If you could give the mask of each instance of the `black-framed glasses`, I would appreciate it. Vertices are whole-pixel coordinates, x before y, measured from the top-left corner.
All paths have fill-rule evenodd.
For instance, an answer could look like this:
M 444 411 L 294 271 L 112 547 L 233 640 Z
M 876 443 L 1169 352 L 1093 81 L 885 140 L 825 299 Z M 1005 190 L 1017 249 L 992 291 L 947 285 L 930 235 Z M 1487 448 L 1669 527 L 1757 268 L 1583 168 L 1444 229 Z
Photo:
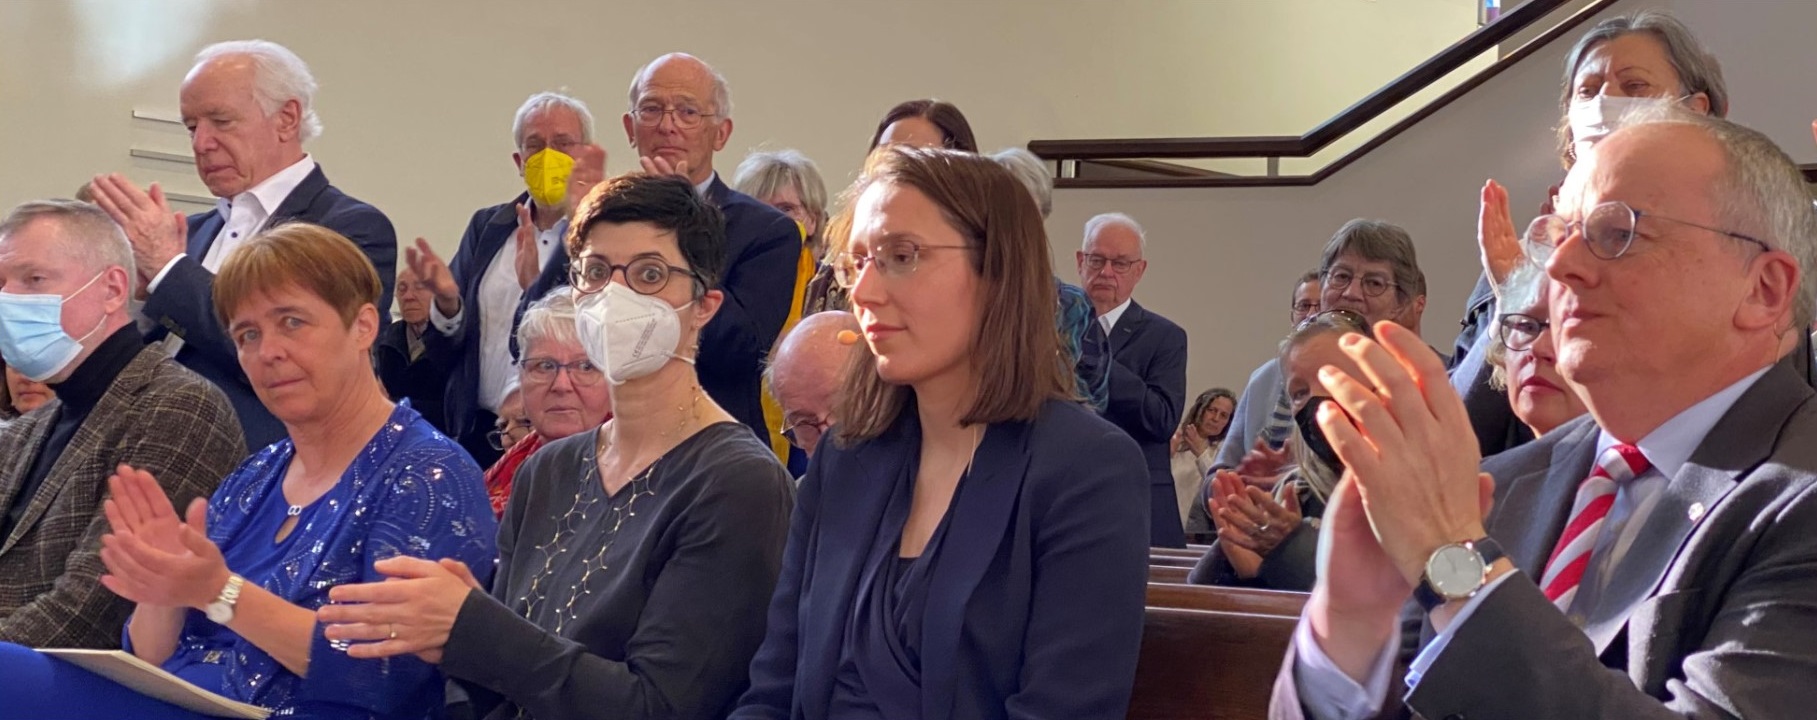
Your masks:
M 1508 351 L 1523 352 L 1531 349 L 1538 337 L 1550 327 L 1549 320 L 1522 313 L 1506 313 L 1499 316 L 1497 328 L 1499 340 Z
M 585 359 L 568 363 L 561 363 L 547 357 L 525 358 L 519 365 L 526 382 L 541 385 L 552 385 L 561 373 L 565 371 L 573 385 L 586 387 L 595 386 L 604 380 L 603 370 L 590 361 Z
M 1316 313 L 1319 311 L 1320 303 L 1315 300 L 1295 301 L 1290 307 L 1292 317 L 1295 324 Z
M 1590 252 L 1599 259 L 1613 260 L 1622 256 L 1632 247 L 1638 222 L 1643 217 L 1680 224 L 1759 245 L 1766 250 L 1772 249 L 1769 244 L 1752 236 L 1635 209 L 1620 200 L 1602 203 L 1592 208 L 1582 221 L 1570 221 L 1561 216 L 1553 214 L 1539 216 L 1531 223 L 1523 240 L 1528 256 L 1544 263 L 1553 251 L 1570 237 L 1574 230 L 1581 233 Z
M 855 286 L 861 273 L 874 262 L 879 270 L 887 277 L 900 278 L 912 275 L 918 265 L 920 253 L 927 250 L 972 250 L 977 248 L 970 245 L 920 245 L 906 240 L 886 244 L 877 252 L 862 254 L 848 252 L 836 254 L 831 261 L 835 282 L 843 289 L 849 291 Z
M 1360 288 L 1366 297 L 1379 297 L 1398 284 L 1390 278 L 1379 274 L 1368 273 L 1360 276 Z M 1352 270 L 1342 267 L 1336 267 L 1322 272 L 1322 280 L 1326 286 L 1341 291 L 1347 288 L 1354 282 L 1358 282 L 1359 278 Z
M 1116 259 L 1093 253 L 1083 255 L 1083 261 L 1087 269 L 1094 272 L 1101 272 L 1107 265 L 1118 275 L 1126 274 L 1135 266 L 1143 260 L 1139 258 L 1132 260 Z
M 1334 309 L 1318 312 L 1309 316 L 1300 322 L 1295 331 L 1317 325 L 1322 325 L 1351 331 L 1372 336 L 1371 326 L 1366 317 L 1359 313 L 1348 309 Z
M 818 417 L 799 418 L 783 429 L 782 433 L 792 446 L 806 451 L 815 446 L 820 438 L 831 426 L 831 422 L 829 418 L 822 416 Z
M 705 112 L 696 107 L 688 105 L 665 106 L 654 103 L 645 103 L 636 107 L 633 114 L 638 124 L 647 127 L 654 127 L 659 125 L 665 116 L 673 116 L 676 127 L 689 130 L 699 128 L 707 118 L 716 117 L 716 113 Z
M 699 275 L 688 269 L 672 265 L 658 257 L 648 256 L 637 258 L 626 264 L 618 265 L 612 264 L 597 256 L 587 256 L 579 259 L 570 269 L 570 285 L 580 294 L 591 294 L 601 291 L 608 285 L 615 274 L 622 273 L 626 286 L 638 294 L 655 295 L 665 289 L 671 278 L 677 274 L 688 277 L 696 283 L 697 289 L 704 286 Z
M 487 443 L 495 450 L 503 451 L 512 447 L 515 443 L 511 436 L 518 432 L 528 432 L 532 427 L 527 416 L 520 418 L 507 418 L 501 417 L 496 420 L 494 429 L 486 433 Z

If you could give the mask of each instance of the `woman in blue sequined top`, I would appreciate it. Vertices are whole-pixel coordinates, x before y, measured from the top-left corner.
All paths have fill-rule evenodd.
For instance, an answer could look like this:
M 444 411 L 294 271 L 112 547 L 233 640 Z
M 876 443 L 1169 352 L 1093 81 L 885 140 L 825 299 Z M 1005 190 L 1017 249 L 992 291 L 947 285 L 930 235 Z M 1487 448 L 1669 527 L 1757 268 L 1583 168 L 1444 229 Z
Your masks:
M 217 314 L 238 350 L 240 364 L 263 404 L 286 425 L 290 437 L 254 454 L 227 478 L 206 506 L 198 500 L 182 519 L 146 473 L 124 467 L 111 481 L 113 493 L 105 508 L 114 532 L 103 539 L 107 587 L 138 604 L 126 631 L 126 649 L 201 688 L 287 716 L 321 718 L 439 718 L 444 682 L 436 668 L 412 656 L 369 661 L 349 657 L 343 644 L 328 642 L 314 616 L 334 586 L 376 580 L 387 559 L 402 556 L 460 559 L 485 581 L 495 555 L 496 526 L 476 464 L 411 408 L 388 401 L 371 368 L 370 351 L 378 330 L 379 279 L 373 267 L 349 240 L 323 227 L 295 224 L 277 227 L 249 241 L 224 262 L 213 287 Z M 65 691 L 60 709 L 107 717 L 186 717 L 158 701 L 103 685 Z

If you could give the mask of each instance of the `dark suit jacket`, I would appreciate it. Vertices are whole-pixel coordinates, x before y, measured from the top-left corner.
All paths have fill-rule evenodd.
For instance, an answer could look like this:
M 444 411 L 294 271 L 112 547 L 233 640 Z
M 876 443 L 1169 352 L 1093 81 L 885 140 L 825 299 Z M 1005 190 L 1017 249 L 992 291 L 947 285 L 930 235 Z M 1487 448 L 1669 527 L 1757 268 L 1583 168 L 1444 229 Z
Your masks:
M 485 434 L 492 429 L 490 417 L 483 417 L 478 404 L 480 365 L 479 287 L 483 276 L 501 250 L 512 242 L 518 220 L 515 207 L 530 200 L 527 191 L 509 202 L 480 209 L 473 214 L 450 264 L 450 271 L 460 288 L 462 315 L 459 329 L 451 337 L 434 330 L 425 334 L 426 354 L 434 355 L 446 364 L 444 393 L 437 401 L 434 416 L 426 408 L 422 414 L 456 440 L 486 468 L 499 454 L 486 443 Z M 530 301 L 541 297 L 548 290 L 544 287 L 541 292 L 525 293 L 517 311 L 519 316 Z M 565 284 L 566 272 L 564 268 L 559 284 Z M 565 251 L 555 254 L 565 258 Z
M 1049 718 L 1120 720 L 1127 711 L 1141 637 L 1147 560 L 1146 499 L 1137 450 L 1126 436 L 1078 403 L 1047 401 L 1034 422 L 991 424 L 977 452 L 971 472 L 948 511 L 946 536 L 929 584 L 921 647 L 921 703 L 924 719 Z M 831 439 L 822 444 L 800 488 L 781 576 L 770 609 L 766 639 L 752 663 L 751 688 L 731 718 L 823 720 L 827 714 L 860 575 L 877 533 L 901 530 L 879 527 L 892 490 L 894 473 L 918 459 L 921 434 L 912 402 L 889 430 L 877 439 L 842 448 Z
M 101 536 L 110 530 L 102 511 L 107 479 L 122 462 L 153 473 L 181 513 L 195 497 L 206 498 L 246 454 L 233 411 L 220 390 L 153 348 L 145 348 L 115 378 L 85 421 L 80 425 L 30 501 L 20 521 L 0 545 L 0 640 L 34 647 L 119 648 L 122 628 L 132 604 L 99 585 Z M 0 508 L 11 504 L 56 421 L 60 400 L 1 425 L 0 429 Z
M 1664 487 L 1581 630 L 1551 605 L 1535 582 L 1566 523 L 1577 487 L 1592 465 L 1599 430 L 1587 415 L 1536 441 L 1483 462 L 1496 479 L 1496 503 L 1487 527 L 1520 570 L 1477 607 L 1405 700 L 1412 710 L 1427 718 L 1747 718 L 1751 720 L 1810 717 L 1817 666 L 1817 451 L 1817 396 L 1789 359 L 1775 366 L 1744 393 Z M 1276 687 L 1273 716 L 1299 717 L 1291 652 Z
M 143 313 L 163 329 L 185 340 L 175 359 L 221 388 L 232 404 L 250 448 L 263 448 L 288 434 L 280 422 L 268 412 L 257 397 L 238 362 L 237 350 L 223 326 L 217 320 L 212 294 L 214 276 L 201 263 L 225 221 L 217 209 L 189 217 L 187 255 L 176 262 L 144 305 Z M 305 222 L 327 227 L 351 239 L 372 262 L 381 280 L 382 294 L 378 309 L 382 317 L 390 311 L 396 274 L 397 241 L 392 224 L 380 211 L 341 192 L 331 185 L 318 165 L 272 213 L 267 228 L 286 222 Z M 148 333 L 148 342 L 162 339 L 163 332 Z
M 451 438 L 456 437 L 447 428 L 443 419 L 443 397 L 448 388 L 449 364 L 447 356 L 436 353 L 428 341 L 439 333 L 432 327 L 425 327 L 423 337 L 425 350 L 415 361 L 410 360 L 407 323 L 400 319 L 394 321 L 383 330 L 373 348 L 374 366 L 380 380 L 393 401 L 408 399 L 412 408 L 439 431 Z
M 700 340 L 701 350 L 696 367 L 702 388 L 729 414 L 752 429 L 767 444 L 769 440 L 760 399 L 762 363 L 779 337 L 792 304 L 803 241 L 799 227 L 793 220 L 760 201 L 728 188 L 716 175 L 706 195 L 722 211 L 726 223 L 727 263 L 721 286 L 726 298 L 718 313 L 703 330 Z M 552 258 L 537 281 L 526 291 L 519 311 L 554 287 L 567 284 L 570 258 L 564 253 Z
M 1151 509 L 1151 544 L 1163 547 L 1184 547 L 1185 541 L 1174 494 L 1169 443 L 1178 426 L 1184 406 L 1188 335 L 1179 326 L 1133 301 L 1109 332 L 1112 355 L 1109 402 L 1104 416 L 1135 439 L 1143 452 L 1150 485 L 1166 487 L 1169 500 Z

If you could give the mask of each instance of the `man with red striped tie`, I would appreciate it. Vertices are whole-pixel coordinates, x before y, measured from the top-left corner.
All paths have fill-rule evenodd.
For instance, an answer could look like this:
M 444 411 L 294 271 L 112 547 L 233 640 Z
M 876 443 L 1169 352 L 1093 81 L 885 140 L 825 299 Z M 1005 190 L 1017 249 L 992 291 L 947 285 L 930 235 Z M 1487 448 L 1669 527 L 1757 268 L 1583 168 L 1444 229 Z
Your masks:
M 1526 251 L 1547 268 L 1557 365 L 1591 413 L 1529 444 L 1481 461 L 1464 408 L 1437 358 L 1413 332 L 1383 324 L 1376 342 L 1353 336 L 1341 342 L 1363 370 L 1357 378 L 1327 369 L 1321 380 L 1342 408 L 1326 406 L 1318 423 L 1350 470 L 1324 515 L 1321 575 L 1275 688 L 1273 717 L 1354 718 L 1415 714 L 1427 718 L 1805 718 L 1817 716 L 1817 395 L 1797 371 L 1792 351 L 1811 320 L 1817 288 L 1803 280 L 1817 262 L 1817 219 L 1798 168 L 1762 134 L 1725 121 L 1659 106 L 1608 137 L 1571 169 L 1554 214 L 1534 220 Z M 1405 612 L 1425 620 L 1423 638 L 1398 633 Z

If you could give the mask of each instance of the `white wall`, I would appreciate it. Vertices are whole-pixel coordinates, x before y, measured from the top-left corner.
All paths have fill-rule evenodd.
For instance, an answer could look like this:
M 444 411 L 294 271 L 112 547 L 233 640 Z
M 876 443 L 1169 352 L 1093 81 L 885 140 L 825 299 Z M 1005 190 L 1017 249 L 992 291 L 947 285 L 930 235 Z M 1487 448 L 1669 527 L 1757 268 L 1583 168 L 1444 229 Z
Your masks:
M 1491 177 L 1510 187 L 1517 227 L 1531 220 L 1546 189 L 1564 176 L 1553 149 L 1559 81 L 1573 35 L 1549 46 L 1321 184 L 1307 188 L 1180 190 L 1060 190 L 1048 228 L 1061 277 L 1077 277 L 1072 261 L 1086 218 L 1113 209 L 1133 214 L 1148 229 L 1150 266 L 1136 297 L 1147 306 L 1179 322 L 1190 335 L 1189 395 L 1218 384 L 1240 390 L 1250 370 L 1270 356 L 1287 328 L 1288 287 L 1301 272 L 1314 267 L 1324 243 L 1345 220 L 1368 216 L 1402 224 L 1415 239 L 1431 293 L 1422 331 L 1430 344 L 1448 351 L 1465 301 L 1478 272 L 1475 226 L 1480 188 Z M 1801 163 L 1817 160 L 1809 126 L 1817 114 L 1817 95 L 1807 78 L 1817 59 L 1808 28 L 1817 27 L 1817 3 L 1770 0 L 1743 3 L 1712 0 L 1620 2 L 1610 14 L 1651 6 L 1673 9 L 1721 60 L 1734 100 L 1733 118 L 1764 130 Z
M 0 0 L 0 159 L 0 207 L 44 195 L 66 195 L 95 172 L 117 170 L 196 195 L 207 195 L 189 168 L 127 157 L 129 146 L 188 152 L 182 130 L 129 119 L 134 108 L 176 115 L 176 89 L 193 53 L 209 41 L 260 36 L 287 44 L 309 62 L 323 86 L 318 101 L 327 132 L 310 147 L 337 185 L 387 211 L 405 238 L 423 235 L 450 249 L 473 209 L 505 200 L 520 188 L 509 158 L 511 113 L 530 92 L 566 86 L 594 107 L 614 171 L 633 168 L 620 124 L 626 87 L 635 68 L 662 52 L 687 49 L 715 63 L 730 78 L 735 98 L 735 131 L 719 165 L 728 173 L 748 149 L 762 144 L 798 146 L 821 163 L 831 184 L 842 186 L 856 169 L 878 116 L 899 100 L 936 95 L 964 107 L 986 147 L 998 148 L 1038 138 L 1302 132 L 1474 28 L 1470 0 L 915 0 L 712 0 L 661 2 L 446 0 Z

